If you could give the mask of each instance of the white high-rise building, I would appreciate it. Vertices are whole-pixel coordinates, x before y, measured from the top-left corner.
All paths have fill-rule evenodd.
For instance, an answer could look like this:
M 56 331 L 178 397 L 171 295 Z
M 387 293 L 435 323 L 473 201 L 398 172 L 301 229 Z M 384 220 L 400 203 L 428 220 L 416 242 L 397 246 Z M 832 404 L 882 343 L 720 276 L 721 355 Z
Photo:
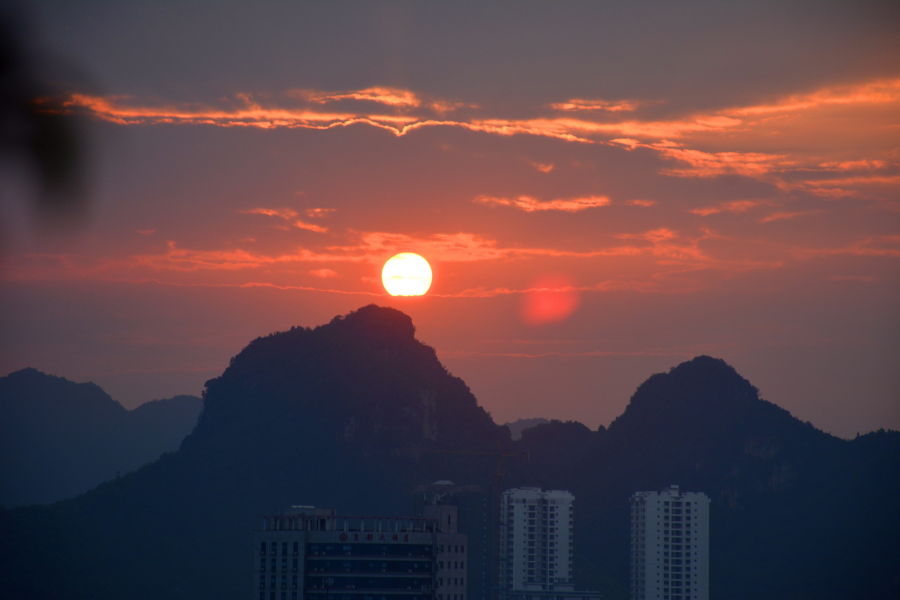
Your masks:
M 703 493 L 681 492 L 676 484 L 660 492 L 636 492 L 631 499 L 631 600 L 709 600 L 709 498 Z
M 501 587 L 508 592 L 537 592 L 574 590 L 572 563 L 573 559 L 573 495 L 567 491 L 552 490 L 544 491 L 535 487 L 525 487 L 506 491 L 502 495 L 500 530 L 500 575 Z

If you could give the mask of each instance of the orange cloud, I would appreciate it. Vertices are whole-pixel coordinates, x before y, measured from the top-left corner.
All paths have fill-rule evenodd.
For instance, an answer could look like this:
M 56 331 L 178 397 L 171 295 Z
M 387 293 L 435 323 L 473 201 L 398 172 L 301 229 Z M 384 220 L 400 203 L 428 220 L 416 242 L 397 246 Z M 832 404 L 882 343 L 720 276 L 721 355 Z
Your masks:
M 829 162 L 821 163 L 819 166 L 825 169 L 847 171 L 870 170 L 884 168 L 886 165 L 885 161 L 881 160 L 862 159 L 862 160 L 835 162 Z
M 646 146 L 656 150 L 665 157 L 674 159 L 688 165 L 688 167 L 665 169 L 664 173 L 677 176 L 688 177 L 713 177 L 726 174 L 736 174 L 751 177 L 756 177 L 768 174 L 777 169 L 795 165 L 786 155 L 777 155 L 754 152 L 722 152 L 710 153 L 692 149 L 667 147 L 657 144 L 653 144 Z
M 312 275 L 323 279 L 328 278 L 338 277 L 338 273 L 330 269 L 324 268 L 323 269 L 311 270 L 310 273 Z
M 652 200 L 634 199 L 633 200 L 629 200 L 624 203 L 630 205 L 645 207 L 649 207 L 657 205 L 657 201 Z
M 606 196 L 594 196 L 570 199 L 557 199 L 543 202 L 527 196 L 521 196 L 515 199 L 511 199 L 485 196 L 477 196 L 473 202 L 494 206 L 512 206 L 528 212 L 555 210 L 567 212 L 578 212 L 586 209 L 608 205 L 610 201 Z
M 569 118 L 543 118 L 522 120 L 494 119 L 463 121 L 439 120 L 396 113 L 382 114 L 351 112 L 324 112 L 309 106 L 269 106 L 248 94 L 237 94 L 237 105 L 225 108 L 195 106 L 137 106 L 129 104 L 130 98 L 121 96 L 103 97 L 75 94 L 64 104 L 70 108 L 87 110 L 99 118 L 124 125 L 133 124 L 171 123 L 216 125 L 225 127 L 246 126 L 269 129 L 282 127 L 324 129 L 355 124 L 366 124 L 387 129 L 400 136 L 421 127 L 456 126 L 475 131 L 503 135 L 528 134 L 589 143 L 589 135 L 628 135 L 660 139 L 680 136 L 690 132 L 716 131 L 739 125 L 741 120 L 721 115 L 701 116 L 669 121 L 632 121 L 605 123 Z M 390 108 L 418 107 L 418 101 L 412 92 L 379 95 L 371 91 L 363 90 L 355 93 L 315 96 L 294 93 L 292 97 L 317 104 L 336 99 L 357 99 L 376 100 Z
M 320 233 L 324 233 L 328 231 L 328 228 L 305 222 L 299 219 L 294 221 L 294 225 L 298 228 Z
M 509 255 L 507 251 L 499 248 L 494 240 L 488 240 L 476 235 L 467 233 L 447 234 L 437 234 L 424 238 L 418 238 L 404 234 L 378 232 L 362 233 L 359 245 L 328 248 L 331 250 L 354 256 L 362 255 L 374 262 L 379 262 L 399 252 L 415 252 L 430 261 L 434 260 L 444 262 L 466 262 L 502 259 Z
M 308 217 L 319 218 L 325 217 L 337 210 L 333 208 L 311 208 L 304 211 Z
M 816 214 L 820 214 L 822 211 L 812 210 L 807 211 L 785 212 L 777 212 L 760 219 L 759 223 L 765 223 L 780 220 L 792 219 L 796 217 Z
M 883 104 L 900 102 L 900 79 L 880 80 L 863 84 L 839 86 L 821 89 L 811 93 L 794 95 L 772 104 L 765 104 L 754 106 L 730 109 L 727 114 L 743 116 L 748 115 L 765 115 L 781 112 L 794 112 L 818 108 L 824 106 L 835 105 Z
M 432 113 L 445 114 L 465 103 L 435 99 L 425 102 L 411 90 L 381 87 L 345 92 L 316 92 L 296 90 L 281 97 L 256 97 L 243 93 L 219 106 L 182 105 L 143 105 L 129 97 L 73 95 L 67 103 L 68 108 L 84 110 L 99 118 L 122 124 L 155 123 L 205 124 L 225 127 L 294 128 L 328 129 L 359 124 L 381 128 L 400 137 L 425 127 L 460 127 L 471 131 L 503 136 L 534 135 L 581 143 L 611 143 L 633 149 L 646 148 L 685 166 L 666 168 L 665 174 L 678 177 L 710 177 L 729 174 L 758 178 L 777 178 L 781 172 L 795 168 L 834 169 L 879 168 L 885 161 L 877 157 L 845 156 L 859 145 L 845 143 L 845 138 L 862 134 L 878 140 L 881 147 L 891 139 L 891 126 L 881 117 L 874 127 L 868 112 L 896 105 L 900 109 L 900 78 L 847 86 L 833 86 L 758 105 L 729 108 L 665 119 L 641 118 L 641 101 L 610 102 L 600 99 L 575 99 L 549 106 L 557 114 L 527 119 L 482 118 L 454 119 L 433 119 Z M 362 100 L 376 104 L 378 110 L 322 111 L 323 104 L 344 100 Z M 828 129 L 829 135 L 825 146 L 818 140 L 804 149 L 804 140 L 813 140 L 808 131 Z M 757 152 L 761 140 L 773 152 Z M 835 194 L 834 190 L 817 192 L 821 195 Z M 602 112 L 602 121 L 592 117 Z M 834 117 L 834 110 L 844 111 Z
M 374 102 L 393 107 L 417 107 L 422 103 L 412 91 L 394 88 L 382 87 L 372 87 L 361 90 L 341 93 L 316 92 L 305 90 L 294 90 L 288 94 L 300 97 L 312 102 L 323 104 L 329 102 L 344 100 L 354 100 Z
M 689 212 L 703 216 L 707 216 L 724 212 L 737 213 L 741 213 L 758 206 L 771 205 L 771 202 L 764 200 L 738 200 L 734 201 L 725 202 L 713 207 L 698 208 L 690 210 Z
M 298 214 L 295 210 L 287 208 L 276 209 L 266 208 L 255 208 L 246 210 L 238 211 L 244 214 L 257 214 L 275 217 L 288 221 L 292 220 L 295 227 L 302 229 L 320 233 L 328 232 L 328 228 L 305 222 L 298 218 Z M 322 217 L 326 215 L 334 209 L 328 209 L 314 208 L 305 211 L 307 215 L 315 217 Z
M 478 108 L 478 105 L 468 104 L 462 102 L 458 102 L 442 100 L 436 100 L 429 103 L 429 107 L 436 113 L 440 115 L 444 115 L 462 108 Z
M 297 216 L 297 212 L 288 208 L 277 209 L 263 208 L 255 208 L 253 209 L 241 210 L 240 213 L 245 214 L 256 214 L 277 217 L 285 220 L 289 220 Z
M 633 111 L 638 108 L 639 103 L 633 102 L 609 102 L 601 100 L 570 99 L 566 102 L 562 103 L 551 104 L 550 107 L 555 110 L 566 111 L 599 111 L 610 112 Z
M 347 290 L 333 290 L 292 285 L 297 277 L 309 275 L 323 279 L 338 277 L 336 270 L 325 265 L 339 263 L 357 264 L 355 276 L 381 264 L 390 256 L 403 251 L 417 252 L 435 264 L 478 262 L 502 264 L 504 273 L 531 272 L 534 267 L 522 262 L 534 259 L 597 260 L 598 269 L 623 269 L 624 277 L 612 277 L 591 285 L 572 286 L 572 292 L 624 290 L 677 293 L 702 289 L 712 282 L 700 272 L 720 273 L 725 277 L 751 270 L 774 269 L 783 265 L 786 258 L 798 258 L 839 253 L 850 253 L 889 256 L 900 256 L 900 239 L 862 243 L 850 248 L 808 250 L 778 246 L 760 247 L 760 257 L 747 256 L 747 240 L 729 240 L 707 231 L 698 236 L 684 235 L 670 228 L 663 227 L 643 232 L 621 234 L 590 249 L 574 250 L 547 247 L 503 246 L 495 240 L 469 233 L 437 234 L 422 237 L 386 232 L 350 233 L 354 238 L 350 244 L 319 249 L 299 247 L 286 252 L 269 253 L 241 248 L 211 249 L 184 248 L 171 241 L 165 247 L 134 255 L 112 258 L 69 255 L 22 255 L 9 262 L 3 278 L 11 280 L 87 280 L 149 282 L 177 285 L 223 285 L 239 287 L 267 287 L 341 293 L 375 293 Z M 512 294 L 528 294 L 543 287 L 465 287 L 455 290 L 450 286 L 434 295 L 458 298 L 482 298 Z

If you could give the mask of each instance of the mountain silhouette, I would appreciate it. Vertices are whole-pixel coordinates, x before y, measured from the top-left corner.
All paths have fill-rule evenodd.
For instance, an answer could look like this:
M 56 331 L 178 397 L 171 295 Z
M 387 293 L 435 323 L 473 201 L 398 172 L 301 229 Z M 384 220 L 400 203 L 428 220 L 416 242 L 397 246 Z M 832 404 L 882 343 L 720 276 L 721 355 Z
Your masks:
M 102 483 L 153 461 L 165 452 L 176 450 L 184 438 L 194 427 L 202 406 L 200 397 L 182 396 L 148 402 L 129 412 L 94 383 L 79 384 L 29 368 L 12 373 L 0 379 L 0 496 L 0 505 L 10 506 L 52 502 L 82 494 Z
M 591 431 L 579 423 L 552 422 L 523 432 L 522 448 L 531 452 L 532 464 L 520 469 L 509 480 L 548 487 L 566 487 L 574 493 L 582 518 L 574 539 L 592 568 L 582 574 L 592 582 L 628 583 L 629 496 L 637 490 L 658 490 L 675 483 L 684 490 L 701 491 L 711 497 L 710 538 L 710 596 L 733 598 L 895 598 L 900 590 L 900 441 L 900 433 L 879 431 L 849 441 L 836 438 L 792 417 L 786 410 L 759 398 L 758 390 L 722 360 L 701 355 L 662 374 L 653 375 L 637 389 L 625 411 L 606 429 Z
M 658 489 L 673 484 L 711 496 L 711 593 L 728 598 L 895 598 L 900 587 L 900 515 L 895 500 L 900 489 L 900 433 L 878 432 L 847 441 L 825 434 L 758 397 L 757 390 L 721 360 L 702 356 L 649 379 L 639 387 L 625 412 L 608 427 L 593 431 L 579 423 L 549 422 L 524 431 L 520 442 L 512 441 L 508 428 L 495 425 L 465 385 L 440 364 L 433 349 L 417 341 L 411 319 L 397 310 L 371 305 L 314 329 L 298 328 L 257 339 L 236 356 L 221 376 L 207 382 L 202 417 L 177 452 L 76 498 L 51 505 L 0 510 L 0 592 L 15 598 L 247 598 L 251 591 L 251 534 L 262 516 L 296 503 L 332 507 L 345 514 L 404 514 L 413 487 L 440 479 L 490 486 L 494 464 L 488 459 L 453 452 L 492 449 L 529 450 L 531 461 L 507 461 L 505 486 L 534 485 L 571 490 L 575 495 L 575 583 L 600 590 L 610 599 L 628 598 L 629 497 L 634 491 Z
M 522 419 L 520 418 L 513 422 L 509 422 L 504 425 L 509 428 L 513 440 L 520 440 L 522 436 L 522 432 L 527 429 L 529 429 L 541 424 L 549 423 L 549 420 L 542 418 L 534 418 Z

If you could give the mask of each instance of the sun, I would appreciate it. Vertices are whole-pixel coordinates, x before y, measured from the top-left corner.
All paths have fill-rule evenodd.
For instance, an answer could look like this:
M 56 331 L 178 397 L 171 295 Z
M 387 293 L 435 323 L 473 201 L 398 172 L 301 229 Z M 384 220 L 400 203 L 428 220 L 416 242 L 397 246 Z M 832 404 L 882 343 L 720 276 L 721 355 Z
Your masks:
M 401 253 L 392 257 L 385 263 L 382 273 L 382 282 L 388 293 L 393 296 L 421 296 L 427 292 L 432 282 L 432 271 L 427 261 L 419 255 L 412 253 Z

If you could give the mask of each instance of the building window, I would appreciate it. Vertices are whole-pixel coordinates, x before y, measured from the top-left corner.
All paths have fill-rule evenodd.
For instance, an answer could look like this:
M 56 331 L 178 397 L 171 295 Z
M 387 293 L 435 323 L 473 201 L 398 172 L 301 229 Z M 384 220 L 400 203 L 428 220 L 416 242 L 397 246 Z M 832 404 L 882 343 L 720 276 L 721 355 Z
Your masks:
M 260 550 L 260 554 L 262 555 L 265 555 L 266 551 L 266 542 L 261 542 Z

